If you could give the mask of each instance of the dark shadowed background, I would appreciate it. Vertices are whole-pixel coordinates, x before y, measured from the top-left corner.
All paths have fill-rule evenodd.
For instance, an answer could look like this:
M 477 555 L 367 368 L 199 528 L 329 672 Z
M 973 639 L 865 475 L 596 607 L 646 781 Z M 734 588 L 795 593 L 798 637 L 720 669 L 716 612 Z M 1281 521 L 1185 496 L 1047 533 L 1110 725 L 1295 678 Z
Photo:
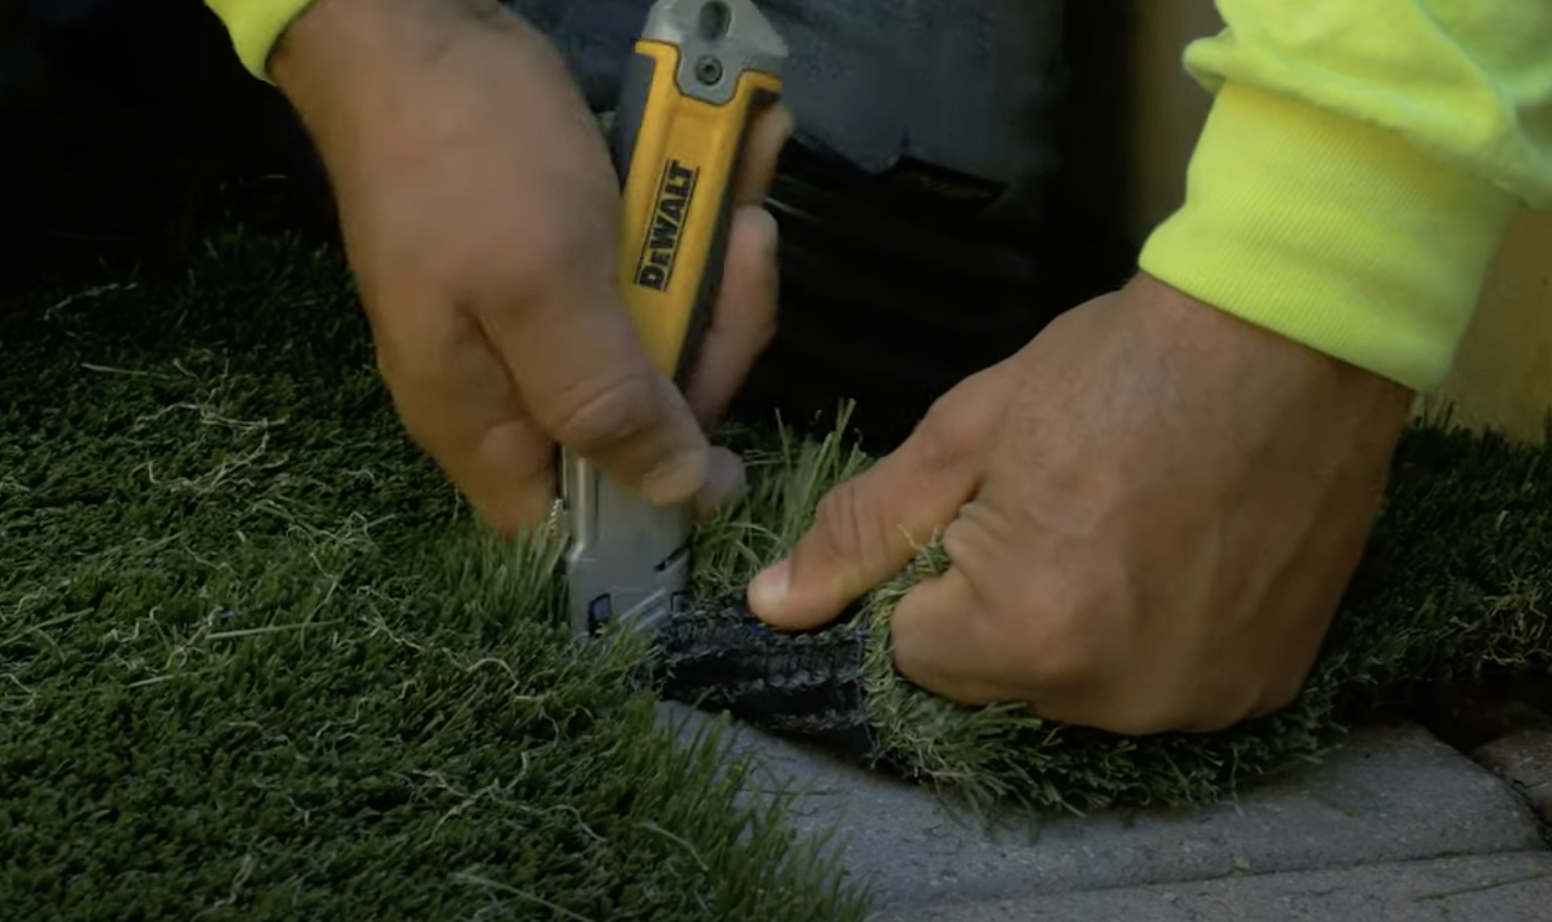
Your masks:
M 212 227 L 237 223 L 263 231 L 301 233 L 327 242 L 336 235 L 327 187 L 296 119 L 277 92 L 241 70 L 220 24 L 200 0 L 23 0 L 0 6 L 0 258 L 0 287 L 14 287 L 112 262 L 145 273 L 177 270 Z M 764 415 L 774 407 L 795 423 L 818 413 L 826 426 L 838 398 L 855 397 L 860 405 L 855 420 L 873 448 L 901 439 L 931 401 L 958 380 L 1017 349 L 1057 312 L 1124 279 L 1132 256 L 1121 228 L 1124 168 L 1121 151 L 1127 25 L 1121 0 L 1065 4 L 1061 59 L 1052 70 L 1064 76 L 1051 142 L 1061 153 L 1043 225 L 1013 239 L 966 236 L 944 222 L 929 231 L 952 236 L 968 257 L 949 268 L 899 256 L 887 243 L 872 267 L 834 236 L 867 237 L 842 206 L 851 189 L 846 180 L 826 173 L 800 144 L 789 148 L 773 198 L 784 227 L 784 317 L 781 337 L 754 376 L 739 409 Z

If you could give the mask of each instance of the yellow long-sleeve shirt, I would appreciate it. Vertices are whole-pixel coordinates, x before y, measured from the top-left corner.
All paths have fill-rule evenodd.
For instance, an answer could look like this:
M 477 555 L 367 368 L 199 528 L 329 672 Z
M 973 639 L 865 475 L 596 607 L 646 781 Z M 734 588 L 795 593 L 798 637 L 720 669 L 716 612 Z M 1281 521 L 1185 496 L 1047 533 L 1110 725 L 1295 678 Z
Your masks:
M 1448 371 L 1501 238 L 1517 209 L 1552 205 L 1552 0 L 1217 0 L 1226 30 L 1188 46 L 1183 62 L 1216 100 L 1191 162 L 1185 205 L 1151 234 L 1140 256 L 1141 269 L 1216 307 L 1422 391 L 1438 386 Z M 206 0 L 226 25 L 245 67 L 263 79 L 269 48 L 311 0 Z
M 1420 390 L 1433 389 L 1446 376 L 1504 232 L 1519 207 L 1552 205 L 1552 0 L 1217 0 L 1227 29 L 1186 49 L 1186 66 L 1217 97 L 1190 165 L 1185 206 L 1153 232 L 1141 255 L 1142 269 L 1212 305 Z

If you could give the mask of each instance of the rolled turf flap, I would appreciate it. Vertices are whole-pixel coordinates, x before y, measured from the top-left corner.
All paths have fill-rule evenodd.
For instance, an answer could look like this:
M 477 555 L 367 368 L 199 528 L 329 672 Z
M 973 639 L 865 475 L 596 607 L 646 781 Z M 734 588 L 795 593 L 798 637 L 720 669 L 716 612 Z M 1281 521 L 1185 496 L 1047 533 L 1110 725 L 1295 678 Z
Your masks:
M 1348 720 L 1407 693 L 1417 683 L 1457 680 L 1489 671 L 1552 675 L 1552 448 L 1451 427 L 1447 418 L 1418 420 L 1398 446 L 1383 512 L 1319 658 L 1297 701 L 1280 711 L 1213 734 L 1165 734 L 1136 738 L 1044 721 L 1017 704 L 964 708 L 920 689 L 894 671 L 887 630 L 892 606 L 917 580 L 941 571 L 946 561 L 939 545 L 924 546 L 912 566 L 827 627 L 789 636 L 770 631 L 749 613 L 742 590 L 754 573 L 786 552 L 807 527 L 825 490 L 872 463 L 845 440 L 847 407 L 828 436 L 804 441 L 791 432 L 730 435 L 750 459 L 751 487 L 741 503 L 701 529 L 697 578 L 706 598 L 721 601 L 679 616 L 661 638 L 659 682 L 664 696 L 733 715 L 764 730 L 805 739 L 849 760 L 911 778 L 979 808 L 1008 803 L 1028 809 L 1070 811 L 1198 803 L 1230 795 L 1241 782 L 1313 756 L 1340 740 Z
M 772 732 L 806 738 L 841 756 L 876 766 L 885 758 L 866 706 L 868 627 L 854 615 L 812 632 L 784 633 L 771 630 L 752 614 L 742 596 L 733 596 L 716 605 L 684 611 L 671 618 L 659 635 L 654 674 L 664 697 L 709 709 L 720 710 Z

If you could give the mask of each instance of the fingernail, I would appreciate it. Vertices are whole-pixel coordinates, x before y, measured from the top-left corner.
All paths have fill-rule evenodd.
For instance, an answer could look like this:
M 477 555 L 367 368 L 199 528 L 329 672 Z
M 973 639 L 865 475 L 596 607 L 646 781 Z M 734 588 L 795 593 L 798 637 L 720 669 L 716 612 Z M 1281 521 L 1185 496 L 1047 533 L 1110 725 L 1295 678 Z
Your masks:
M 751 583 L 748 590 L 748 600 L 751 608 L 757 616 L 763 618 L 776 613 L 787 597 L 790 589 L 791 573 L 790 561 L 783 560 L 761 572 Z
M 647 475 L 643 484 L 643 491 L 654 504 L 667 505 L 688 501 L 702 488 L 707 475 L 708 456 L 706 451 L 691 450 L 675 454 Z

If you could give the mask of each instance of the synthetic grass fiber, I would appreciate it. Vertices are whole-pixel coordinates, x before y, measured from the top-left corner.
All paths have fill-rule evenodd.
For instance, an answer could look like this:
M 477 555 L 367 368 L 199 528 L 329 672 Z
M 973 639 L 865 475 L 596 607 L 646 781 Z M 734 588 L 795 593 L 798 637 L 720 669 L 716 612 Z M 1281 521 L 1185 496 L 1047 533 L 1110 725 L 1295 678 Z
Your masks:
M 505 547 L 484 537 L 433 467 L 407 446 L 371 368 L 365 331 L 337 258 L 273 240 L 218 239 L 173 283 L 133 278 L 7 299 L 0 313 L 0 550 L 0 918 L 21 919 L 527 919 L 802 920 L 859 918 L 864 907 L 814 840 L 797 840 L 784 824 L 783 797 L 740 801 L 745 761 L 723 765 L 718 734 L 681 748 L 655 723 L 654 698 L 629 681 L 642 653 L 627 643 L 574 645 L 562 615 L 552 541 Z
M 866 907 L 817 840 L 798 840 L 785 826 L 784 799 L 741 800 L 746 762 L 723 763 L 719 736 L 679 748 L 655 721 L 652 695 L 635 684 L 644 647 L 573 643 L 565 623 L 552 541 L 505 546 L 482 534 L 452 490 L 404 438 L 372 367 L 366 331 L 337 253 L 239 234 L 215 237 L 174 280 L 119 273 L 7 295 L 0 311 L 0 805 L 0 902 L 8 919 L 290 918 L 859 919 Z M 1294 707 L 1222 734 L 1131 739 L 1043 723 L 1012 708 L 963 709 L 914 689 L 890 670 L 886 637 L 891 600 L 942 561 L 936 549 L 862 605 L 865 707 L 880 750 L 914 779 L 982 806 L 1006 801 L 1046 811 L 1183 803 L 1219 797 L 1244 779 L 1315 754 L 1340 737 L 1342 712 L 1413 683 L 1499 668 L 1546 672 L 1552 664 L 1552 465 L 1547 450 L 1425 425 L 1407 435 L 1383 518 L 1310 683 Z M 727 598 L 800 535 L 825 488 L 871 462 L 840 433 L 813 441 L 763 429 L 729 433 L 751 462 L 752 490 L 699 536 L 696 580 L 707 598 Z

